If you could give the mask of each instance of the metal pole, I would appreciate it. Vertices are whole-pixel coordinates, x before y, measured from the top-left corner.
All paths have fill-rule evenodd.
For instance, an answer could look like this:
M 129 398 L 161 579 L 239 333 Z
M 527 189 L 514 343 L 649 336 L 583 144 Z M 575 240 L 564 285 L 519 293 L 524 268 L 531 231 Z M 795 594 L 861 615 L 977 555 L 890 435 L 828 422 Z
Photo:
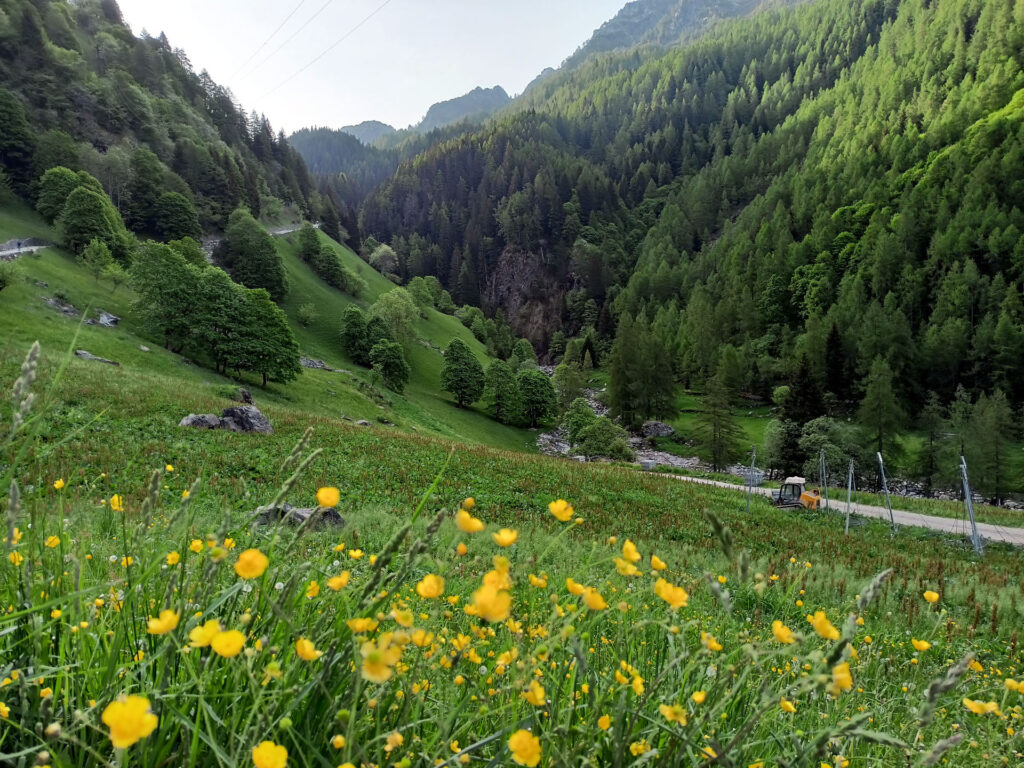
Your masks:
M 896 529 L 887 482 L 884 469 L 884 464 L 882 456 L 880 452 L 877 452 L 877 455 L 886 502 L 889 513 L 892 529 L 892 535 L 895 535 Z
M 960 466 L 964 495 L 966 506 L 969 516 L 972 532 L 972 543 L 975 550 L 979 555 L 983 554 L 983 547 L 977 527 L 974 515 L 972 493 L 969 483 L 967 466 L 964 456 L 960 457 Z
M 821 477 L 821 483 L 824 495 L 825 501 L 824 509 L 830 511 L 829 497 L 828 492 L 828 487 L 827 466 L 824 449 L 821 449 L 819 456 L 819 469 Z
M 747 513 L 749 516 L 750 510 L 753 482 L 753 474 L 755 470 L 756 454 L 756 446 L 752 446 L 752 454 L 750 467 L 748 472 L 747 483 Z
M 848 488 L 846 508 L 846 517 L 845 532 L 848 536 L 851 510 L 852 486 L 853 482 L 854 464 L 852 458 L 849 463 L 848 484 Z

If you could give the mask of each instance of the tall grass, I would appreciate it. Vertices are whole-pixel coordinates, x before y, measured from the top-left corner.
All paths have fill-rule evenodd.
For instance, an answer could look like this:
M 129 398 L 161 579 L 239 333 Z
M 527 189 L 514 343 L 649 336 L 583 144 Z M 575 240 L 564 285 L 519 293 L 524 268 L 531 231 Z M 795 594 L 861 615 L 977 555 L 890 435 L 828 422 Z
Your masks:
M 959 631 L 948 616 L 946 595 L 907 594 L 908 573 L 883 572 L 853 587 L 829 578 L 831 564 L 756 554 L 712 511 L 698 526 L 717 543 L 718 554 L 617 537 L 614 519 L 590 519 L 586 502 L 558 504 L 556 487 L 515 516 L 521 523 L 500 530 L 487 503 L 449 497 L 441 460 L 404 509 L 342 502 L 343 528 L 316 520 L 346 497 L 346 489 L 320 488 L 312 523 L 270 522 L 230 504 L 214 510 L 200 503 L 221 478 L 190 482 L 168 456 L 133 493 L 110 483 L 110 467 L 82 466 L 74 479 L 40 476 L 52 447 L 42 442 L 49 398 L 36 396 L 39 350 L 32 349 L 15 383 L 2 440 L 5 541 L 0 575 L 0 764 L 187 766 L 581 765 L 868 766 L 1019 762 L 1021 706 L 1015 680 L 1021 657 L 1015 633 Z M 279 483 L 261 502 L 312 497 L 313 436 L 308 432 L 265 471 Z M 941 593 L 941 574 L 922 574 Z

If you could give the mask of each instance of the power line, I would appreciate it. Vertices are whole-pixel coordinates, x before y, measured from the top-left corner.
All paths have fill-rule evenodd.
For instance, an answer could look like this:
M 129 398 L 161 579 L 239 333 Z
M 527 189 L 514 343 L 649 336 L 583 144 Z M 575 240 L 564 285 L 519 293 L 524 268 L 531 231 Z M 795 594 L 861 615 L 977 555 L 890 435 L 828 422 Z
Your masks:
M 393 0 L 385 0 L 377 8 L 348 31 L 340 38 L 308 63 L 283 81 L 270 91 L 265 94 L 265 96 L 270 96 L 292 80 L 307 70 L 362 27 L 384 9 Z
M 294 32 L 271 53 L 250 69 L 246 76 L 255 72 L 267 63 L 322 13 L 334 0 L 327 0 L 307 21 Z
M 288 22 L 301 8 L 304 4 L 306 0 L 301 0 L 298 4 L 274 30 L 260 45 L 256 50 L 238 69 L 232 77 L 237 76 L 263 49 L 281 30 Z

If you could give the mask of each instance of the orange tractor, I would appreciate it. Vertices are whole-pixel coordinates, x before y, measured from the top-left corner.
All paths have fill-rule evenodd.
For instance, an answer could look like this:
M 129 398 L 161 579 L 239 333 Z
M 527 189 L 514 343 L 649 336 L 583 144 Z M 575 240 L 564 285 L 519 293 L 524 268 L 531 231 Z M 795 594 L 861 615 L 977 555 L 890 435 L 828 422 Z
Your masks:
M 818 510 L 821 499 L 821 495 L 819 489 L 805 490 L 805 477 L 787 477 L 778 491 L 772 493 L 774 505 L 781 508 L 793 508 L 800 507 L 808 509 Z

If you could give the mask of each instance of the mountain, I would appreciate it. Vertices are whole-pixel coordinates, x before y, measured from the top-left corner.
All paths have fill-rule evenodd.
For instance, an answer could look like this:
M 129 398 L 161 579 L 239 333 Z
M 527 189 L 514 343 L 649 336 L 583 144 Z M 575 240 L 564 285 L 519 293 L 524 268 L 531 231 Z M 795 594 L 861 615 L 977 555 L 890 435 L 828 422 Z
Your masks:
M 632 0 L 618 14 L 595 31 L 591 39 L 565 61 L 563 67 L 569 69 L 575 68 L 592 55 L 631 48 L 641 45 L 669 46 L 692 40 L 721 20 L 740 17 L 774 5 L 792 4 L 802 0 Z
M 141 206 L 140 186 L 183 194 L 197 211 L 203 230 L 222 230 L 229 213 L 242 202 L 259 215 L 264 206 L 292 205 L 307 215 L 318 215 L 320 202 L 302 158 L 262 115 L 245 113 L 228 90 L 214 82 L 205 71 L 196 74 L 183 50 L 172 48 L 166 37 L 133 36 L 114 0 L 83 0 L 73 4 L 56 0 L 6 0 L 0 13 L 0 116 L 5 170 L 16 192 L 30 195 L 33 182 L 51 165 L 63 165 L 95 175 L 133 228 L 147 228 L 132 209 Z
M 432 105 L 423 119 L 412 129 L 418 132 L 425 133 L 457 123 L 465 121 L 480 122 L 510 103 L 511 99 L 501 85 L 490 88 L 477 87 L 468 93 L 458 97 Z
M 904 413 L 917 413 L 930 391 L 948 404 L 961 387 L 973 397 L 1001 390 L 1015 407 L 1024 401 L 1024 189 L 1015 171 L 1024 155 L 1024 11 L 1019 4 L 973 0 L 821 0 L 717 24 L 694 43 L 667 51 L 643 49 L 596 57 L 536 88 L 529 105 L 419 155 L 365 200 L 359 216 L 365 234 L 391 243 L 404 263 L 405 275 L 435 274 L 459 302 L 478 303 L 543 348 L 555 338 L 587 337 L 599 353 L 610 351 L 623 318 L 635 319 L 661 347 L 656 360 L 682 382 L 702 382 L 718 373 L 734 386 L 766 397 L 781 383 L 814 384 L 847 409 L 872 384 L 889 383 Z
M 374 120 L 370 120 L 359 123 L 358 125 L 341 127 L 340 131 L 351 135 L 355 137 L 362 143 L 366 145 L 372 145 L 380 139 L 393 134 L 397 131 L 395 128 L 382 122 Z

